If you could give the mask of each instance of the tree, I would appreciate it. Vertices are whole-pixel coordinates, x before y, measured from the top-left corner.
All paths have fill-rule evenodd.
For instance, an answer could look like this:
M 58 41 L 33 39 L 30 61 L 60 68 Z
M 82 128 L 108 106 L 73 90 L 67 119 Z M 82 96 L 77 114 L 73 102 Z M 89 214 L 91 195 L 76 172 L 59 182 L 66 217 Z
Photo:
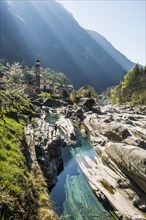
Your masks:
M 23 77 L 25 82 L 27 83 L 31 83 L 35 82 L 35 74 L 34 70 L 30 69 L 26 66 L 25 66 L 23 70 Z
M 145 70 L 146 72 L 146 67 L 140 67 L 137 63 L 134 68 L 135 69 L 130 70 L 123 78 L 119 84 L 112 90 L 111 95 L 111 99 L 113 103 L 117 103 L 121 104 L 125 103 L 140 104 L 145 104 L 146 102 L 145 96 L 146 92 L 146 77 Z
M 73 91 L 70 93 L 70 97 L 69 97 L 71 102 L 73 103 L 77 102 L 76 101 L 77 96 L 76 98 L 77 95 L 75 91 Z
M 89 85 L 86 85 L 82 87 L 77 91 L 77 96 L 81 98 L 84 97 L 92 98 L 96 100 L 97 100 L 98 96 L 98 95 L 93 87 Z
M 7 82 L 18 83 L 22 83 L 24 78 L 24 77 L 21 65 L 18 63 L 13 63 L 15 64 L 11 64 L 13 65 L 9 67 L 11 68 L 7 71 L 5 71 L 3 78 L 5 80 L 7 80 Z
M 20 64 L 19 63 L 16 63 L 12 64 L 12 66 L 10 66 L 9 70 L 5 71 L 3 76 L 2 78 L 3 84 L 4 82 L 5 87 L 7 90 L 7 94 L 11 96 L 14 93 L 24 94 L 24 89 L 26 88 L 26 84 L 24 82 L 24 77 L 22 68 Z

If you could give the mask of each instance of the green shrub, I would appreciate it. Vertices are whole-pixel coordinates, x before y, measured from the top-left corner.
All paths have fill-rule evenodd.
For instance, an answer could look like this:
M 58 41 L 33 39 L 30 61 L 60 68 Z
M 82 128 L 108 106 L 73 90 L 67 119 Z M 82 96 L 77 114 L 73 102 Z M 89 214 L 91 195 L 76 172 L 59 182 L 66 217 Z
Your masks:
M 98 95 L 93 87 L 91 86 L 86 85 L 86 86 L 81 87 L 77 92 L 77 97 L 82 98 L 86 97 L 95 99 L 96 101 L 98 97 Z
M 51 98 L 51 94 L 49 93 L 47 93 L 43 92 L 45 93 L 40 93 L 38 96 L 42 98 Z

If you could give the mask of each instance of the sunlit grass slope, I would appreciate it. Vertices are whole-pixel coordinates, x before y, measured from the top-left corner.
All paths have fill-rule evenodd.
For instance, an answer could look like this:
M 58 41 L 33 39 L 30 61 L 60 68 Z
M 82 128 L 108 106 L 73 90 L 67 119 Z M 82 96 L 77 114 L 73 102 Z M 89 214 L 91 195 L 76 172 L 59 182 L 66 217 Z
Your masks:
M 25 142 L 24 133 L 24 127 L 28 122 L 28 118 L 34 114 L 32 110 L 30 102 L 19 96 L 13 96 L 11 101 L 6 92 L 0 90 L 1 109 L 0 110 L 0 219 L 6 220 L 11 219 L 19 220 L 22 219 L 47 220 L 56 219 L 56 218 L 51 208 L 51 204 L 49 198 L 45 181 L 39 166 L 31 167 L 27 162 L 26 157 L 26 153 L 30 152 Z M 11 103 L 13 100 L 13 104 Z

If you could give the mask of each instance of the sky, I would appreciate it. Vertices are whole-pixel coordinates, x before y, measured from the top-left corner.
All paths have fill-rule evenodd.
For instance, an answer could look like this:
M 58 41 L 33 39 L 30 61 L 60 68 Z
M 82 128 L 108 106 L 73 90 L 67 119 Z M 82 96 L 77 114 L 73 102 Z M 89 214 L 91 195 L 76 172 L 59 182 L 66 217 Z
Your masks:
M 71 12 L 74 17 L 82 27 L 91 30 L 93 30 L 104 36 L 114 47 L 122 53 L 128 58 L 132 61 L 146 66 L 146 0 L 57 0 L 70 12 Z

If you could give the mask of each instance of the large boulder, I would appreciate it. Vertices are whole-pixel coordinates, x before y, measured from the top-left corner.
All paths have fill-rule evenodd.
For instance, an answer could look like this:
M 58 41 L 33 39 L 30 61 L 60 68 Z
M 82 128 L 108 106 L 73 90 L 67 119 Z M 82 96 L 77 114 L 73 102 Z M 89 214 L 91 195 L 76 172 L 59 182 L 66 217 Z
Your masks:
M 84 121 L 85 126 L 89 129 L 90 137 L 91 142 L 97 153 L 97 157 L 95 167 L 91 168 L 92 164 L 91 160 L 89 161 L 90 167 L 88 174 L 89 183 L 92 185 L 90 186 L 99 188 L 109 201 L 116 210 L 116 214 L 118 215 L 120 219 L 144 219 L 143 214 L 145 213 L 146 207 L 145 201 L 146 201 L 146 154 L 146 137 L 145 133 L 146 129 L 146 115 L 135 114 L 134 108 L 131 112 L 124 106 L 119 107 L 115 106 L 105 106 L 101 108 L 102 114 L 95 114 L 92 109 L 92 113 L 88 112 L 84 113 L 85 118 Z M 114 194 L 108 192 L 107 188 L 112 188 L 107 186 L 114 186 Z M 99 183 L 101 179 L 106 179 L 107 182 L 104 181 L 105 188 Z
M 67 135 L 70 140 L 72 141 L 76 141 L 76 136 L 74 126 L 73 126 L 71 121 L 69 120 L 71 119 L 66 118 L 62 116 L 61 116 L 57 122 L 56 123 L 59 128 L 61 128 L 61 129 L 65 135 Z
M 102 135 L 108 138 L 110 142 L 111 141 L 116 142 L 121 142 L 125 139 L 131 136 L 131 134 L 127 128 L 127 126 L 120 123 L 114 123 L 116 122 L 108 123 L 108 124 L 104 122 L 100 123 L 96 121 L 92 120 L 91 123 L 92 126 L 94 130 L 98 134 Z
M 73 112 L 69 109 L 65 111 L 65 116 L 66 118 L 70 118 L 72 116 Z
M 61 105 L 60 101 L 58 100 L 51 99 L 47 98 L 47 100 L 46 98 L 43 104 L 43 106 L 52 107 L 60 107 Z
M 37 159 L 40 166 L 47 180 L 49 188 L 55 185 L 57 180 L 57 176 L 63 169 L 63 162 L 61 154 L 61 150 L 64 144 L 64 140 L 59 136 L 51 140 L 53 141 L 49 143 L 47 139 L 40 139 L 40 140 L 35 146 Z
M 143 149 L 135 146 L 127 145 L 126 145 L 122 143 L 115 143 L 109 142 L 102 155 L 102 160 L 104 161 L 105 158 L 107 158 L 106 154 L 130 179 L 132 179 L 145 193 L 146 191 L 146 150 Z
M 37 118 L 35 118 L 35 122 L 33 122 L 33 125 L 28 125 L 25 129 L 25 139 L 27 143 L 27 145 L 34 149 L 31 155 L 32 159 L 32 160 L 36 160 L 40 167 L 43 173 L 43 174 L 47 181 L 49 189 L 53 187 L 55 184 L 57 180 L 57 176 L 63 169 L 63 162 L 61 154 L 61 151 L 65 144 L 64 139 L 63 139 L 61 134 L 60 134 L 59 130 L 55 131 L 53 126 L 48 123 L 43 119 Z M 30 167 L 32 163 L 30 160 Z
M 79 107 L 75 110 L 74 115 L 78 117 L 82 117 L 84 112 L 82 108 L 80 107 Z
M 81 98 L 78 104 L 80 105 L 78 106 L 80 106 L 87 110 L 92 110 L 93 105 L 94 107 L 95 101 L 95 100 L 91 98 Z

